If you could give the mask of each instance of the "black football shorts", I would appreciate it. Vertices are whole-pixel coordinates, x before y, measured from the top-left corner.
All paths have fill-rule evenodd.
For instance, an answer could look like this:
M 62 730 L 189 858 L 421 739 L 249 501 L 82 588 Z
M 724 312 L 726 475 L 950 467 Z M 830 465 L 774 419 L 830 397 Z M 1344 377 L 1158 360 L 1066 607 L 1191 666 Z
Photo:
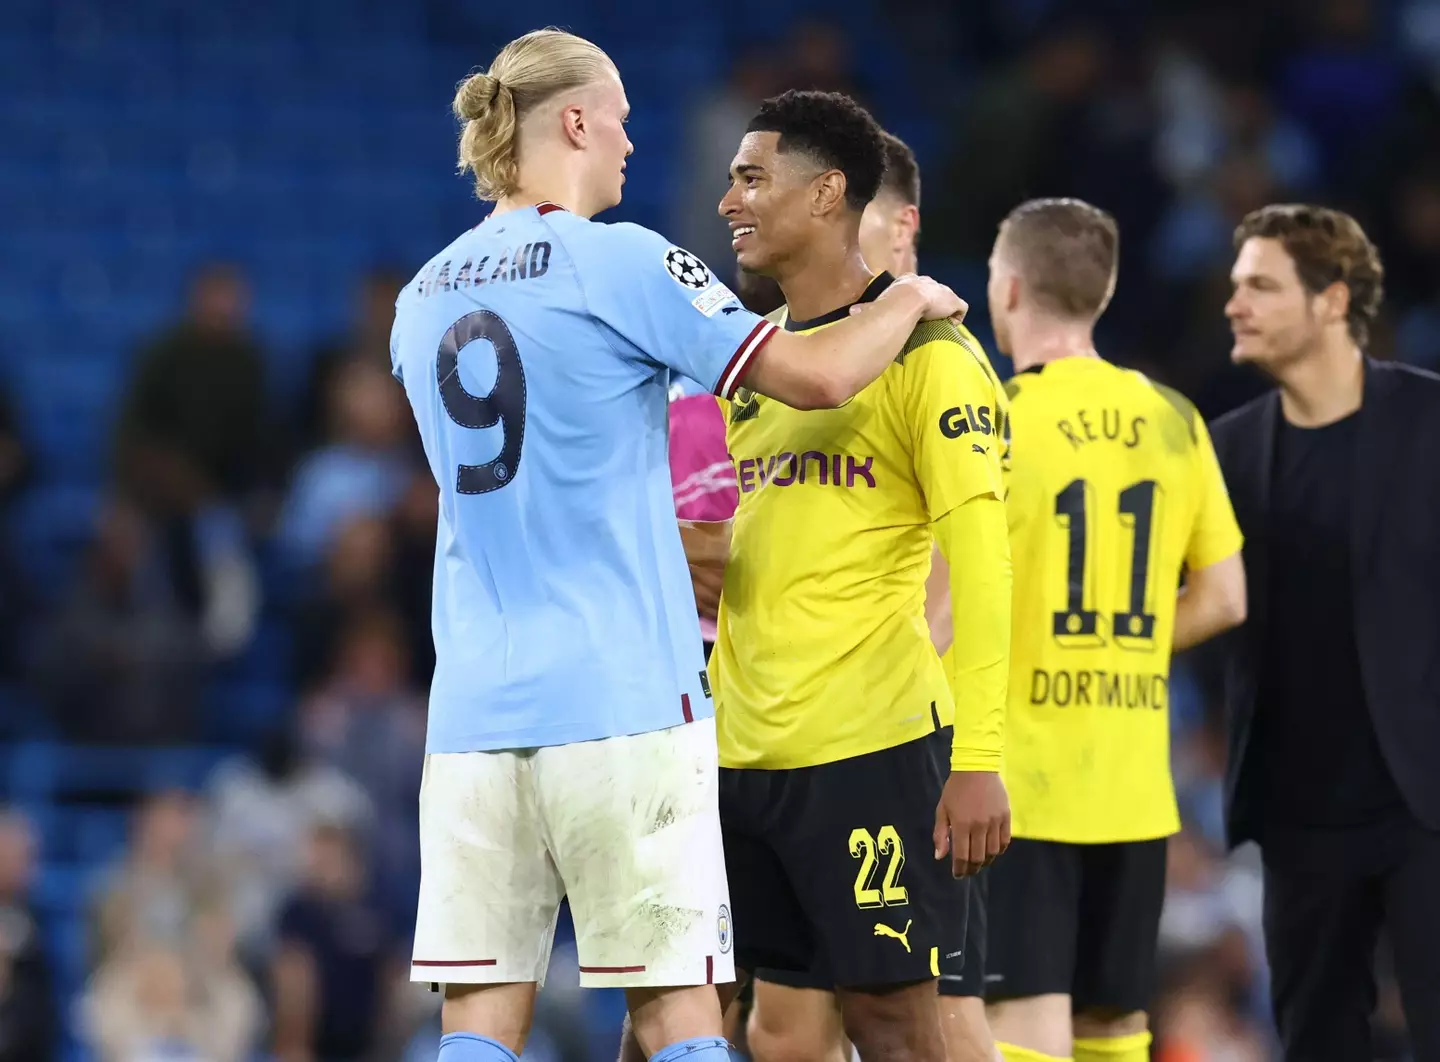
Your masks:
M 1100 1009 L 1125 1013 L 1148 1009 L 1153 988 L 1160 917 L 1164 901 L 1167 841 L 1163 839 L 1107 844 L 1075 844 L 1020 838 L 990 867 L 988 949 L 986 1000 L 997 1001 L 1047 994 L 1070 994 L 1074 1011 Z
M 733 916 L 737 967 L 749 971 L 764 969 L 772 982 L 789 973 L 823 981 L 825 987 L 883 987 L 927 980 L 939 975 L 942 955 L 963 952 L 968 883 L 952 877 L 949 859 L 934 860 L 932 837 L 935 809 L 949 774 L 951 736 L 948 727 L 897 747 L 816 766 L 784 770 L 721 769 L 719 801 Z

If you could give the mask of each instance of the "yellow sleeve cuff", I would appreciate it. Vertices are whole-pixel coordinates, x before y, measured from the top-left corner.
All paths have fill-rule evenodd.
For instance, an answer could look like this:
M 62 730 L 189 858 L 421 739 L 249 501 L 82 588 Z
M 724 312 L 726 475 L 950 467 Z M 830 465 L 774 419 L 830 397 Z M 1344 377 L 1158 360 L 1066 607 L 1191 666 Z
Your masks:
M 999 773 L 1002 765 L 1002 753 L 994 750 L 967 748 L 952 748 L 951 771 L 978 772 L 986 772 Z

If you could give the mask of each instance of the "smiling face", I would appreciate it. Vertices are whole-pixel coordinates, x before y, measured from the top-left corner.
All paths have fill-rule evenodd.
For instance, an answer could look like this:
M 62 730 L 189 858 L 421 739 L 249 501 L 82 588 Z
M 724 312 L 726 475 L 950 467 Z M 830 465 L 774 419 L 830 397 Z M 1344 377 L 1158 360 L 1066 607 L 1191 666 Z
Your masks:
M 730 167 L 730 187 L 718 206 L 729 225 L 738 265 L 744 269 L 764 275 L 773 275 L 776 264 L 793 256 L 811 241 L 817 220 L 815 206 L 823 181 L 839 181 L 843 190 L 844 177 L 835 170 L 823 171 L 803 153 L 779 151 L 779 132 L 751 132 L 745 135 Z

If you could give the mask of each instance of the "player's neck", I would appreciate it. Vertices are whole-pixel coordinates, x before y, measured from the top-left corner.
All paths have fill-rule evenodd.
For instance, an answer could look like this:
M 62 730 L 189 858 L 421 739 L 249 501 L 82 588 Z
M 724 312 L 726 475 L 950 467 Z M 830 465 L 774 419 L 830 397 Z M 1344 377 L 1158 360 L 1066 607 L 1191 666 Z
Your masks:
M 1082 322 L 1030 319 L 1013 321 L 1011 339 L 1012 361 L 1017 372 L 1044 366 L 1056 361 L 1073 357 L 1098 357 L 1093 338 L 1093 324 Z
M 536 167 L 549 175 L 545 181 L 525 182 L 511 194 L 501 198 L 496 204 L 491 216 L 499 216 L 512 211 L 534 207 L 544 203 L 553 203 L 578 216 L 589 219 L 600 210 L 584 192 L 583 183 L 578 174 L 568 174 L 559 166 L 544 168 Z
M 797 321 L 812 320 L 859 300 L 875 276 L 863 260 L 858 244 L 848 244 L 838 248 L 813 247 L 774 276 L 785 297 L 789 319 Z
M 1289 423 L 1302 427 L 1319 427 L 1342 419 L 1360 408 L 1364 390 L 1364 364 L 1362 352 L 1346 332 L 1342 340 L 1339 336 L 1321 343 L 1316 350 L 1287 366 L 1277 377 L 1280 388 L 1282 412 Z

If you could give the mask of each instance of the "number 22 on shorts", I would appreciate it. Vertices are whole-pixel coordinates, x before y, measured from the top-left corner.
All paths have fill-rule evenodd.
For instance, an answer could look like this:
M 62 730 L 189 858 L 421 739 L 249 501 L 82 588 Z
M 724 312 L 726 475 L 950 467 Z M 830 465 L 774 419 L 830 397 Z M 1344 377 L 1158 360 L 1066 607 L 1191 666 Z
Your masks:
M 886 906 L 903 906 L 909 903 L 908 890 L 897 882 L 905 862 L 903 843 L 894 825 L 885 825 L 874 835 L 867 829 L 856 827 L 849 836 L 849 850 L 852 857 L 860 860 L 860 865 L 854 884 L 854 894 L 857 907 L 864 909 Z M 875 879 L 879 861 L 878 856 L 888 856 L 888 862 L 880 889 L 875 887 Z

